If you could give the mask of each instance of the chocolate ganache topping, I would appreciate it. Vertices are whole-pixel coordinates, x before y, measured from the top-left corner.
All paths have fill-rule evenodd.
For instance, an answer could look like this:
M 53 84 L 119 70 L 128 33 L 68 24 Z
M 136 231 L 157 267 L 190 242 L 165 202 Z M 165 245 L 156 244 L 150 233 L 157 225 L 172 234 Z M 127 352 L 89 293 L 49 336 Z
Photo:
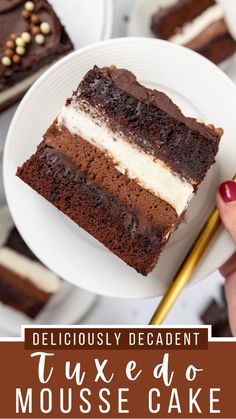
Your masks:
M 0 5 L 0 13 L 2 13 L 10 10 L 16 6 L 22 3 L 22 0 L 1 0 Z
M 64 29 L 49 3 L 45 0 L 30 1 L 20 0 L 0 0 L 0 30 L 1 34 L 0 39 L 0 92 L 8 86 L 12 85 L 36 71 L 41 67 L 48 64 L 61 53 L 72 49 L 72 45 L 65 44 L 65 51 L 63 49 L 63 38 L 65 35 Z M 22 41 L 23 35 L 26 41 Z

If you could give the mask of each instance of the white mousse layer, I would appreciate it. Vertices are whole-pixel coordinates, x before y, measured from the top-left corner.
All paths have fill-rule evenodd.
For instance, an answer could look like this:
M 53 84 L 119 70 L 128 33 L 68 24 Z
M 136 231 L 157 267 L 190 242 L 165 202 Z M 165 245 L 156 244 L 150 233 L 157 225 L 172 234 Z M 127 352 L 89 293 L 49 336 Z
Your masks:
M 134 179 L 145 189 L 150 191 L 157 196 L 169 203 L 176 211 L 179 216 L 185 210 L 193 194 L 193 186 L 176 175 L 161 161 L 148 154 L 126 141 L 122 134 L 118 134 L 113 132 L 103 123 L 83 111 L 75 109 L 72 105 L 64 106 L 58 118 L 58 125 L 64 126 L 73 134 L 78 135 L 104 152 L 112 158 L 118 170 L 123 173 L 126 173 L 130 179 Z
M 184 25 L 179 33 L 169 38 L 169 41 L 182 45 L 185 45 L 201 34 L 209 26 L 220 19 L 224 18 L 224 12 L 222 7 L 219 3 L 210 7 L 200 15 L 191 22 Z
M 6 268 L 12 271 L 18 275 L 29 280 L 33 285 L 41 290 L 50 294 L 55 292 L 59 289 L 61 281 L 59 277 L 55 274 L 39 263 L 31 260 L 24 256 L 7 247 L 0 248 L 0 264 Z

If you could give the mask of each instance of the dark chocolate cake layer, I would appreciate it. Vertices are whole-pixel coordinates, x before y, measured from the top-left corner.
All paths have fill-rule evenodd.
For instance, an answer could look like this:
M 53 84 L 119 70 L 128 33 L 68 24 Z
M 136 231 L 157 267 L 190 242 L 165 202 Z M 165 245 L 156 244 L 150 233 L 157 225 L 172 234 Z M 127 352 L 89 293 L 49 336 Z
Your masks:
M 207 45 L 209 45 L 210 46 L 212 42 L 214 42 L 219 38 L 226 35 L 230 36 L 228 32 L 227 26 L 225 20 L 221 19 L 216 21 L 211 24 L 197 36 L 190 40 L 185 46 L 194 50 L 199 51 Z
M 96 117 L 96 112 L 104 119 L 106 123 L 113 131 L 120 132 L 130 141 L 144 151 L 163 161 L 176 173 L 195 184 L 202 181 L 206 172 L 214 162 L 222 132 L 206 125 L 199 123 L 194 119 L 185 117 L 178 108 L 164 93 L 146 88 L 138 83 L 134 75 L 126 70 L 118 70 L 114 68 L 102 68 L 94 67 L 85 77 L 72 99 L 72 104 L 79 101 L 79 108 L 90 111 L 89 107 L 93 108 L 93 113 Z
M 236 51 L 236 42 L 228 32 L 219 36 L 198 50 L 199 53 L 205 56 L 210 60 L 216 64 L 218 64 L 224 61 L 229 57 L 233 55 Z
M 49 294 L 37 288 L 26 278 L 21 278 L 14 272 L 0 265 L 0 301 L 24 313 L 30 317 L 34 319 L 41 310 L 48 300 Z
M 154 266 L 166 240 L 163 235 L 163 230 L 159 227 L 154 227 L 142 214 L 122 203 L 113 195 L 109 193 L 93 180 L 88 179 L 82 171 L 72 163 L 70 159 L 62 153 L 41 142 L 35 155 L 18 170 L 17 174 L 24 182 L 33 187 L 36 191 L 102 243 L 115 254 L 121 258 L 128 264 L 144 275 L 148 274 Z
M 21 97 L 33 81 L 33 74 L 37 75 L 39 71 L 73 49 L 72 43 L 60 21 L 50 4 L 45 0 L 39 0 L 27 3 L 33 4 L 33 10 L 30 12 L 26 10 L 27 4 L 24 0 L 14 1 L 0 2 L 0 111 Z
M 119 172 L 111 159 L 94 146 L 81 138 L 72 134 L 65 128 L 58 128 L 55 122 L 47 132 L 44 137 L 46 144 L 60 151 L 71 159 L 74 165 L 80 169 L 89 179 L 94 181 L 111 194 L 115 196 L 124 204 L 131 208 L 135 209 L 144 215 L 154 226 L 158 226 L 166 233 L 175 228 L 179 222 L 179 218 L 173 207 L 163 200 L 141 187 L 135 180 L 129 179 L 127 175 Z
M 166 39 L 170 37 L 186 22 L 190 22 L 207 9 L 215 4 L 215 0 L 182 0 L 174 2 L 174 4 L 168 7 L 164 7 L 159 10 L 158 13 L 154 14 L 152 18 L 151 27 L 154 33 L 163 38 Z

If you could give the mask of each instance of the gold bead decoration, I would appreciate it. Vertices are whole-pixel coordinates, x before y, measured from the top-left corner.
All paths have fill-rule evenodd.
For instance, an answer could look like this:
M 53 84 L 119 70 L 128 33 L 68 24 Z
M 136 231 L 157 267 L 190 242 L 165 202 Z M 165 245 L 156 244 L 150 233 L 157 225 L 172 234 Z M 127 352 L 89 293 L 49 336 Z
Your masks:
M 15 54 L 12 58 L 13 63 L 15 64 L 19 64 L 21 61 L 21 57 L 19 55 Z
M 37 26 L 32 26 L 31 33 L 33 36 L 38 35 L 36 34 L 40 34 L 40 28 Z
M 15 46 L 15 42 L 11 40 L 8 40 L 6 43 L 6 48 L 9 49 L 13 49 L 14 51 Z
M 31 37 L 31 36 L 29 32 L 23 32 L 21 35 L 21 37 L 25 43 L 30 43 L 32 38 Z
M 45 39 L 44 35 L 40 34 L 39 34 L 35 36 L 35 40 L 37 44 L 42 45 L 45 43 Z
M 30 17 L 30 12 L 26 11 L 28 10 L 23 10 L 22 13 L 23 18 L 26 20 L 28 20 Z
M 48 22 L 42 22 L 40 26 L 40 31 L 41 29 L 42 34 L 46 35 L 50 34 L 51 30 L 51 28 Z
M 25 46 L 25 42 L 22 37 L 17 37 L 15 42 L 16 44 L 16 46 L 23 47 Z
M 11 66 L 12 62 L 10 58 L 6 56 L 4 56 L 3 58 L 2 56 L 1 62 L 4 66 L 8 67 Z
M 31 20 L 31 24 L 32 23 L 35 25 L 39 25 L 40 23 L 40 19 L 38 15 L 37 14 L 33 14 L 30 19 Z
M 16 54 L 22 56 L 25 54 L 26 50 L 23 46 L 17 46 L 16 49 Z
M 16 33 L 12 33 L 10 36 L 10 40 L 14 42 L 15 42 L 15 41 L 18 36 Z
M 26 11 L 31 12 L 35 9 L 35 6 L 33 2 L 31 1 L 27 1 L 24 6 Z
M 6 54 L 4 55 L 10 58 L 12 58 L 14 54 L 14 51 L 11 49 L 7 49 L 4 54 Z

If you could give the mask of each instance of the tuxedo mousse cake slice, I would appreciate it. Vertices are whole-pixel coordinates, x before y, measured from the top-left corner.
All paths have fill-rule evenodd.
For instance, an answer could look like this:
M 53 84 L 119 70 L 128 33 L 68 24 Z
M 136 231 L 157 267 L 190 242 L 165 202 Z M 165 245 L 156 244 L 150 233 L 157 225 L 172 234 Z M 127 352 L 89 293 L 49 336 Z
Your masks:
M 95 67 L 88 72 L 46 133 L 35 154 L 18 169 L 17 175 L 41 195 L 102 243 L 116 255 L 140 273 L 146 275 L 153 269 L 171 233 L 176 229 L 189 202 L 215 160 L 221 135 L 224 131 L 203 124 L 194 119 L 185 117 L 177 106 L 164 93 L 146 88 L 139 83 L 130 71 L 114 67 L 102 68 Z
M 177 0 L 170 4 L 158 9 L 156 13 L 152 16 L 151 24 L 151 28 L 155 35 L 162 38 L 180 45 L 185 46 L 198 52 L 217 64 L 225 60 L 236 52 L 236 41 L 231 34 L 227 24 L 223 7 L 218 1 L 212 0 Z
M 31 318 L 35 318 L 48 301 L 52 295 L 56 293 L 60 288 L 62 280 L 55 274 L 47 269 L 36 257 L 26 245 L 16 228 L 13 228 L 10 232 L 5 244 L 0 250 L 0 301 L 5 304 L 10 306 L 15 309 L 22 312 Z

